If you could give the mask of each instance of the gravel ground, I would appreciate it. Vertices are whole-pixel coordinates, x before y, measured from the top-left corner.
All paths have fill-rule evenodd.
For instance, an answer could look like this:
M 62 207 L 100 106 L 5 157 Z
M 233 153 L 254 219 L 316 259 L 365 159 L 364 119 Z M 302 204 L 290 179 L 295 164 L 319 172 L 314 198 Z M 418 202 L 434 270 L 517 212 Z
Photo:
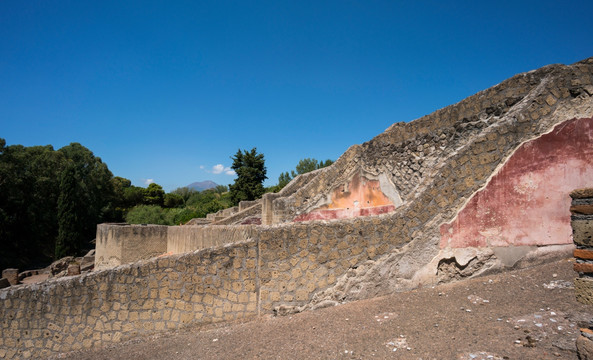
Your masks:
M 92 359 L 390 359 L 577 359 L 575 343 L 579 327 L 588 323 L 592 316 L 593 307 L 576 303 L 572 281 L 576 275 L 572 270 L 572 260 L 564 260 L 531 268 L 493 275 L 401 293 L 283 317 L 264 317 L 250 321 L 188 328 L 175 332 L 141 338 L 95 350 L 62 354 L 54 358 L 79 360 Z

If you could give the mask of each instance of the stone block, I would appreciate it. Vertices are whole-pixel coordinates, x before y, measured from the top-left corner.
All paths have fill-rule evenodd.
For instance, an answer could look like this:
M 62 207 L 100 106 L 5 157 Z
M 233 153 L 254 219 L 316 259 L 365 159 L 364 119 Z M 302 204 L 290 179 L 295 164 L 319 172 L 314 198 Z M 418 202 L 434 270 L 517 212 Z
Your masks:
M 578 199 L 593 198 L 593 188 L 584 188 L 582 189 L 578 189 L 574 190 L 570 193 L 570 197 L 573 199 Z
M 576 245 L 587 246 L 593 246 L 593 217 L 585 215 L 572 215 L 571 218 L 571 224 L 573 231 L 573 240 Z
M 581 360 L 593 360 L 593 341 L 582 335 L 577 338 L 576 343 L 578 358 Z
M 7 279 L 11 286 L 12 285 L 17 285 L 18 283 L 18 275 L 19 269 L 10 268 L 2 271 L 2 278 L 3 278 Z
M 593 215 L 593 204 L 579 204 L 577 205 L 573 205 L 570 207 L 570 211 L 572 214 Z
M 584 304 L 593 305 L 593 278 L 583 277 L 581 278 L 577 278 L 574 280 L 576 300 Z
M 67 270 L 67 275 L 69 276 L 80 275 L 81 273 L 81 269 L 80 264 L 76 263 L 72 263 L 74 264 L 69 264 Z

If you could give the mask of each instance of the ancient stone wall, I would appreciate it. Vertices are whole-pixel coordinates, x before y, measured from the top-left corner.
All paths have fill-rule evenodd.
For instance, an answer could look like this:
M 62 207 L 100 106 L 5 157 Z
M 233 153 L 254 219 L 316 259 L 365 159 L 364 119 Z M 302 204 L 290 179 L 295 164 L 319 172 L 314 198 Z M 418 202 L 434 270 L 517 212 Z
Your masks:
M 0 316 L 2 320 L 0 328 L 0 358 L 38 358 L 61 352 L 93 347 L 124 340 L 141 335 L 178 328 L 189 324 L 218 322 L 255 316 L 257 312 L 256 272 L 257 250 L 255 241 L 180 255 L 175 255 L 127 265 L 110 270 L 100 271 L 78 277 L 62 278 L 34 285 L 12 287 L 0 291 Z
M 138 225 L 116 224 L 97 224 L 95 268 L 100 269 L 108 268 L 142 259 L 146 259 L 166 253 L 167 249 L 167 237 L 168 227 L 159 225 Z
M 218 246 L 226 244 L 250 240 L 253 236 L 253 226 L 217 226 L 210 225 L 206 226 L 174 226 L 168 227 L 167 240 L 167 253 L 176 254 L 195 251 L 195 250 Z
M 168 254 L 176 254 L 248 240 L 252 238 L 253 230 L 253 225 L 236 225 L 228 226 L 196 225 L 174 226 L 114 224 L 98 224 L 97 229 L 97 241 L 95 259 L 95 269 L 105 269 L 136 261 Z
M 215 222 L 213 225 L 221 225 L 244 224 L 261 224 L 262 209 L 261 200 L 250 202 L 240 202 L 243 203 L 247 203 L 242 206 L 238 206 L 243 209 L 242 210 L 229 216 Z M 244 207 L 250 204 L 252 205 L 248 207 Z
M 578 278 L 574 280 L 575 288 L 575 294 L 578 301 L 585 304 L 593 305 L 593 187 L 591 188 L 584 188 L 575 190 L 571 194 L 572 199 L 570 208 L 571 214 L 571 225 L 573 238 L 576 248 L 573 254 L 576 259 L 574 266 L 574 270 L 578 273 Z

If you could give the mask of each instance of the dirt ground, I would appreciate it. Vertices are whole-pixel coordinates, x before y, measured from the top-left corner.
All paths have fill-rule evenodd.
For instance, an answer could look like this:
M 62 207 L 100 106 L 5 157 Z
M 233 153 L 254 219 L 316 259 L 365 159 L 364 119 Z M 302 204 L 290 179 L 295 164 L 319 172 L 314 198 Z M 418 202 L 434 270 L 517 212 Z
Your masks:
M 175 332 L 137 339 L 91 351 L 62 354 L 54 358 L 78 360 L 94 359 L 424 359 L 577 359 L 575 341 L 579 332 L 578 328 L 587 325 L 592 317 L 593 307 L 576 303 L 572 281 L 576 276 L 570 259 L 544 265 L 396 294 L 283 317 L 265 317 L 246 322 L 189 328 Z

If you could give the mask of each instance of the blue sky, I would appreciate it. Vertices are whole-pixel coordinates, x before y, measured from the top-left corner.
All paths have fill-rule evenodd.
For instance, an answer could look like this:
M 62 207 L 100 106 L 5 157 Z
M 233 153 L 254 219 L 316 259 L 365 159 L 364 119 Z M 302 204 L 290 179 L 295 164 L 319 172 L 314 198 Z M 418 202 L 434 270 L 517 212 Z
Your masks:
M 104 160 L 115 175 L 125 177 L 140 187 L 152 179 L 168 190 L 206 179 L 229 185 L 235 177 L 227 174 L 231 156 L 239 149 L 257 148 L 265 156 L 269 179 L 265 185 L 273 185 L 282 171 L 292 170 L 300 158 L 337 159 L 349 146 L 370 140 L 394 122 L 411 121 L 496 84 L 516 74 L 553 63 L 573 63 L 593 55 L 593 1 L 289 1 L 0 1 L 0 135 L 8 144 L 53 145 L 56 149 L 73 142 L 79 142 Z

